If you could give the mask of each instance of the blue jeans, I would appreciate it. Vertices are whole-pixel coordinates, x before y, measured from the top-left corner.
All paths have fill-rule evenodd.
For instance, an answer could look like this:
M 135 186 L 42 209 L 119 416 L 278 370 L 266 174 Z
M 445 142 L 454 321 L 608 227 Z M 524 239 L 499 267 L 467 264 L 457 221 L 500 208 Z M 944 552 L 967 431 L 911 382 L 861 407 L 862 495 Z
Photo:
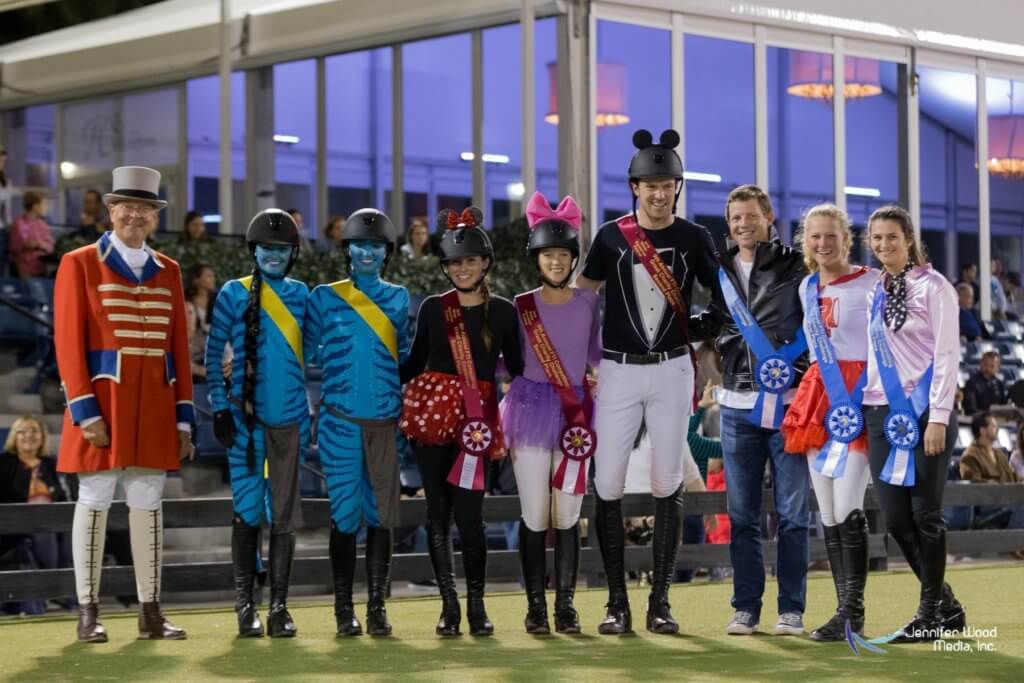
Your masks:
M 683 521 L 682 544 L 688 544 L 701 545 L 705 543 L 705 538 L 704 517 L 699 515 L 686 515 Z M 695 571 L 694 569 L 681 569 L 676 572 L 676 582 L 681 583 L 688 583 L 692 581 Z
M 784 450 L 784 437 L 779 431 L 760 428 L 748 420 L 750 411 L 723 407 L 721 411 L 721 436 L 731 532 L 730 553 L 733 570 L 734 594 L 732 602 L 733 609 L 749 611 L 759 618 L 765 584 L 765 575 L 761 536 L 761 512 L 763 479 L 766 463 L 770 462 L 777 515 L 779 520 L 777 553 L 778 613 L 794 611 L 804 613 L 806 598 L 806 578 L 809 559 L 809 538 L 810 516 L 808 507 L 809 477 L 806 457 L 787 454 Z

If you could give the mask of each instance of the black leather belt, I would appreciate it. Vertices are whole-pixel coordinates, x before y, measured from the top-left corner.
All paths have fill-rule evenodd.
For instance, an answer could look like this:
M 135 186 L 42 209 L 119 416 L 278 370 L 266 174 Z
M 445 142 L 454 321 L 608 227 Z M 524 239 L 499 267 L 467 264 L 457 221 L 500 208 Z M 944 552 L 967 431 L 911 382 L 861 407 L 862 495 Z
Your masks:
M 686 355 L 689 347 L 683 346 L 669 351 L 644 354 L 634 354 L 604 350 L 602 353 L 603 358 L 622 364 L 644 365 L 657 364 Z

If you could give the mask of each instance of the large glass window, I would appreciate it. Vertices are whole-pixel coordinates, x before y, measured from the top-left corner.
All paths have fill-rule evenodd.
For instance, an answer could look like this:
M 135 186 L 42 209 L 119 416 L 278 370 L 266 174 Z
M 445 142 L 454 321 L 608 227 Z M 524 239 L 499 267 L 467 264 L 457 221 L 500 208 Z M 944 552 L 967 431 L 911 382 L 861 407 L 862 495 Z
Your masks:
M 1021 285 L 1022 257 L 1024 227 L 1024 81 L 995 78 L 988 78 L 986 82 L 989 145 L 987 154 L 989 179 L 992 269 L 993 313 L 994 317 L 1003 317 L 1008 313 L 1019 315 L 1022 311 L 1020 302 L 1012 301 L 1014 290 Z
M 469 33 L 410 43 L 403 45 L 403 123 L 405 212 L 407 217 L 422 215 L 433 216 L 438 210 L 446 208 L 461 210 L 472 202 L 472 114 L 471 37 Z
M 804 211 L 816 204 L 834 201 L 834 130 L 831 92 L 833 79 L 831 54 L 769 47 L 767 53 L 768 130 L 770 192 L 776 215 L 776 224 L 784 240 L 790 241 Z
M 756 174 L 753 44 L 743 43 L 687 34 L 684 39 L 684 64 L 686 140 L 684 166 L 688 176 L 685 187 L 688 217 L 708 227 L 715 238 L 719 248 L 723 248 L 728 228 L 723 216 L 724 204 L 730 188 L 753 181 Z
M 8 154 L 6 170 L 10 183 L 19 187 L 55 187 L 57 170 L 55 126 L 56 118 L 56 105 L 40 105 L 5 112 L 6 124 L 6 139 L 5 143 Z M 11 209 L 16 213 L 21 209 L 16 206 Z
M 319 233 L 317 224 L 316 169 L 317 129 L 316 64 L 314 59 L 274 65 L 273 70 L 274 127 L 273 134 L 275 145 L 275 198 L 279 207 L 300 212 L 303 224 L 299 227 L 309 239 L 316 239 Z
M 656 141 L 663 130 L 671 127 L 671 31 L 601 20 L 597 27 L 597 121 L 598 217 L 600 221 L 610 220 L 631 210 L 632 196 L 628 181 L 628 164 L 636 150 L 632 142 L 632 134 L 639 128 L 649 129 Z
M 926 67 L 919 67 L 921 220 L 925 244 L 933 253 L 941 252 L 945 258 L 941 261 L 933 256 L 933 264 L 951 280 L 958 280 L 961 266 L 978 263 L 978 182 L 975 151 L 977 109 L 977 95 L 975 75 Z M 941 248 L 935 242 L 940 236 L 945 243 Z
M 855 242 L 851 257 L 854 262 L 869 263 L 871 258 L 867 242 L 864 238 L 864 229 L 871 212 L 883 205 L 900 201 L 900 160 L 898 100 L 900 96 L 896 64 L 858 57 L 849 56 L 845 58 L 846 133 L 845 137 L 846 157 L 846 197 L 848 214 L 854 227 Z
M 326 78 L 328 216 L 346 216 L 361 208 L 373 206 L 387 212 L 390 208 L 385 200 L 385 193 L 392 185 L 392 98 L 391 94 L 392 66 L 391 50 L 387 48 L 331 56 L 325 60 Z
M 187 114 L 187 191 L 189 208 L 207 216 L 207 230 L 215 232 L 219 229 L 220 129 L 219 104 L 219 76 L 210 76 L 189 80 L 186 84 Z M 246 105 L 245 72 L 234 72 L 231 76 L 231 146 L 232 168 L 232 214 L 238 223 L 244 224 L 244 181 L 246 177 L 245 159 Z
M 489 209 L 490 224 L 499 225 L 521 215 L 522 186 L 521 181 L 522 110 L 521 87 L 521 30 L 519 24 L 513 24 L 483 31 L 484 149 L 489 153 L 508 158 L 508 163 L 489 163 L 485 165 L 486 205 Z M 558 191 L 558 129 L 556 84 L 556 19 L 550 18 L 535 22 L 534 43 L 535 123 L 536 143 L 535 156 L 537 188 L 555 202 Z

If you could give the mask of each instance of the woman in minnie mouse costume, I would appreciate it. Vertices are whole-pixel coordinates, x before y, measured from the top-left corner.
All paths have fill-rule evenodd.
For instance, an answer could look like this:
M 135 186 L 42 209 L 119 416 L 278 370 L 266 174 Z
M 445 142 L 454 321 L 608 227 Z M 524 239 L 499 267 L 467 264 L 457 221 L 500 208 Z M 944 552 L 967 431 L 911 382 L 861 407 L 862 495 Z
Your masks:
M 580 255 L 578 236 L 581 213 L 572 197 L 565 197 L 554 211 L 540 192 L 536 192 L 526 208 L 530 231 L 526 250 L 537 266 L 542 287 L 519 295 L 515 302 L 520 318 L 520 339 L 526 360 L 523 375 L 515 379 L 501 405 L 501 420 L 511 454 L 522 509 L 519 548 L 528 603 L 525 627 L 528 634 L 550 633 L 545 596 L 545 541 L 549 524 L 555 528 L 555 628 L 560 633 L 580 633 L 579 617 L 573 603 L 580 553 L 578 526 L 582 497 L 585 492 L 589 460 L 598 444 L 592 428 L 592 399 L 583 379 L 588 366 L 596 367 L 601 357 L 599 300 L 592 290 L 568 287 Z
M 482 213 L 473 206 L 458 214 L 448 209 L 438 214 L 438 227 L 445 231 L 439 247 L 441 268 L 455 289 L 425 299 L 420 308 L 415 336 L 409 357 L 401 367 L 401 378 L 406 385 L 399 428 L 412 442 L 427 498 L 429 553 L 444 606 L 435 632 L 441 636 L 460 635 L 461 614 L 455 586 L 450 528 L 453 515 L 461 537 L 463 563 L 467 586 L 467 617 L 472 635 L 487 636 L 494 632 L 483 603 L 486 571 L 486 539 L 482 508 L 488 461 L 505 455 L 504 438 L 498 424 L 495 373 L 499 357 L 504 356 L 505 367 L 513 377 L 522 373 L 523 363 L 515 309 L 509 300 L 490 296 L 485 280 L 494 258 L 492 243 L 482 226 Z

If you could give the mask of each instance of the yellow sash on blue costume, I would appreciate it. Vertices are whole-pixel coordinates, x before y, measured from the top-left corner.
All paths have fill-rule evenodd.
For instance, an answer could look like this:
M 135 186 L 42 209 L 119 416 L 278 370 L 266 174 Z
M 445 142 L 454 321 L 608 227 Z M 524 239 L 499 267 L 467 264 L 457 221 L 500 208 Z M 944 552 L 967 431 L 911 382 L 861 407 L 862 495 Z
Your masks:
M 302 334 L 300 326 L 291 312 L 275 291 L 268 285 L 264 284 L 260 289 L 260 299 L 261 307 L 268 315 L 275 324 L 292 350 L 300 366 L 303 366 L 303 349 Z M 247 276 L 238 281 L 247 289 L 251 289 L 252 276 Z
M 351 280 L 343 280 L 329 285 L 363 320 L 375 333 L 389 351 L 397 363 L 398 360 L 397 331 L 388 317 L 372 299 L 355 287 Z

